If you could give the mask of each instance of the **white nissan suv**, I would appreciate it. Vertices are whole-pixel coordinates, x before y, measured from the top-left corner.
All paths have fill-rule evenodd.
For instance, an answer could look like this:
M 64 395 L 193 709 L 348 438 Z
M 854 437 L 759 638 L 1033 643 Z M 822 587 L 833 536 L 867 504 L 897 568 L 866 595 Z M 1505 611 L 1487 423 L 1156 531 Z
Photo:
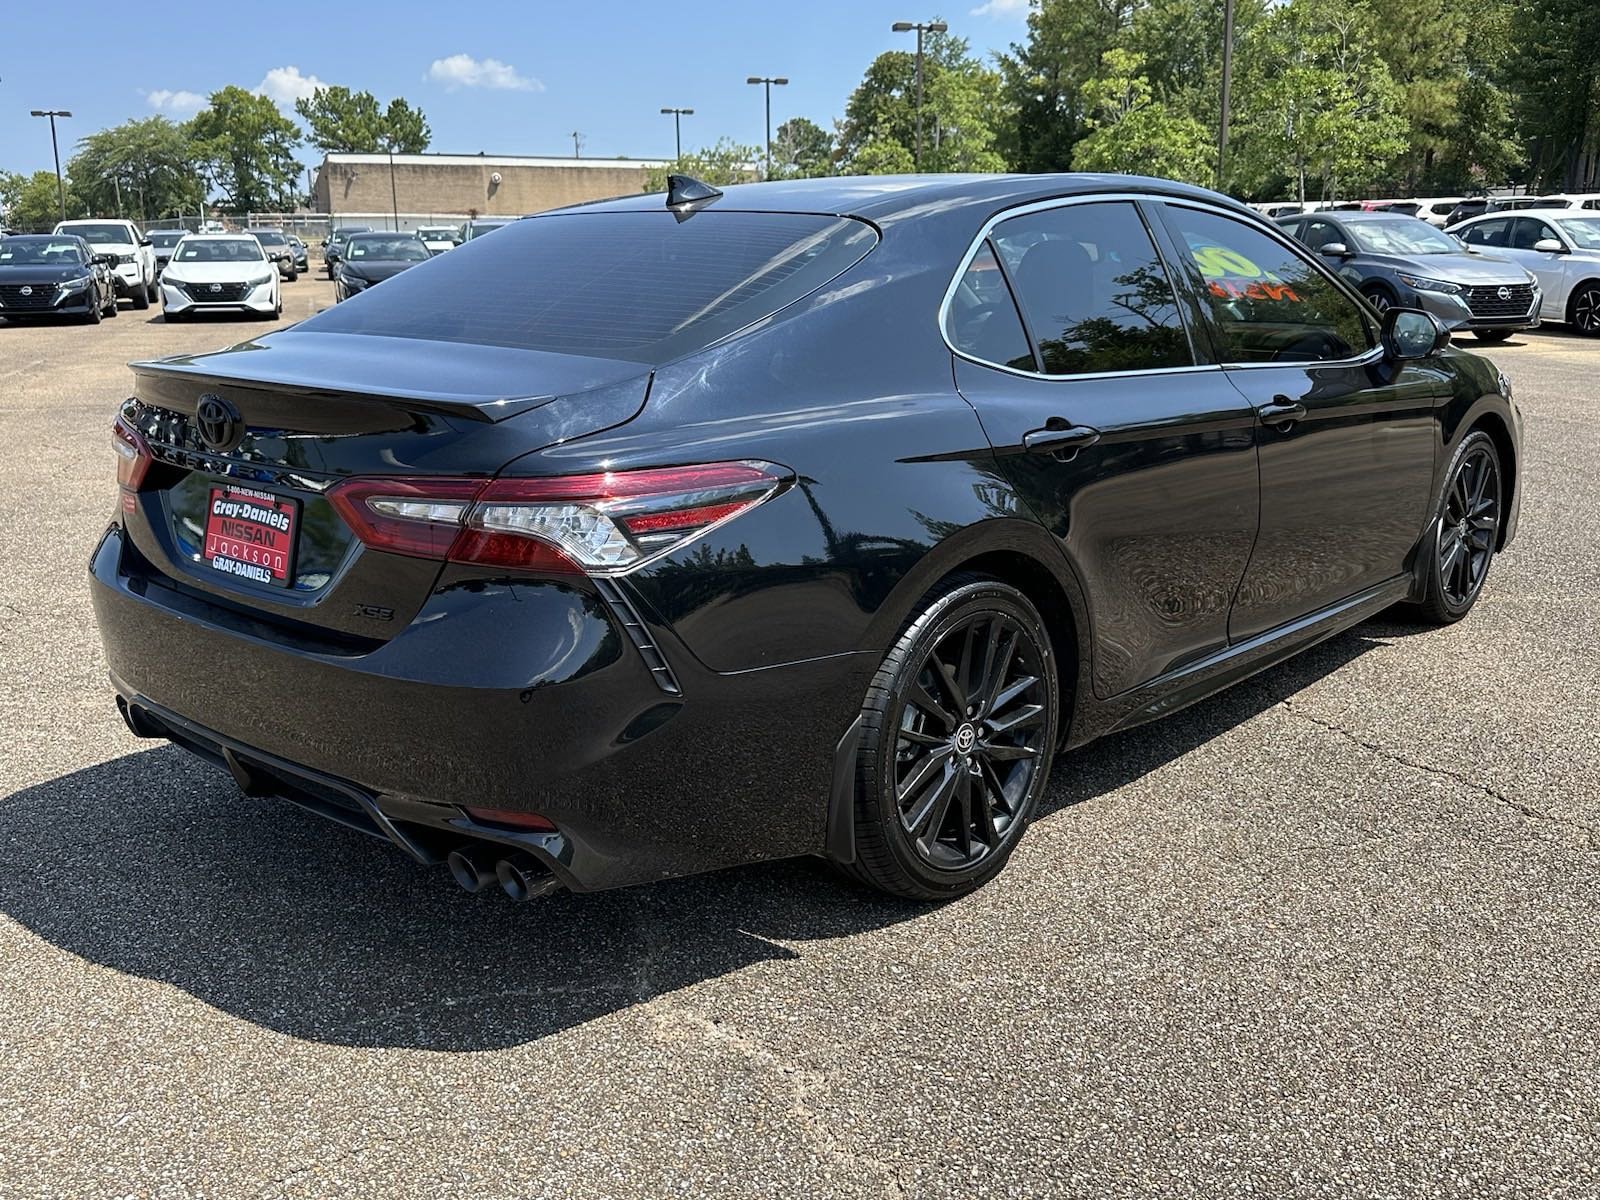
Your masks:
M 131 297 L 135 309 L 147 309 L 157 297 L 157 270 L 155 252 L 151 239 L 145 237 L 131 221 L 116 219 L 83 219 L 59 222 L 53 233 L 76 235 L 88 242 L 94 253 L 113 257 L 112 273 L 117 297 Z

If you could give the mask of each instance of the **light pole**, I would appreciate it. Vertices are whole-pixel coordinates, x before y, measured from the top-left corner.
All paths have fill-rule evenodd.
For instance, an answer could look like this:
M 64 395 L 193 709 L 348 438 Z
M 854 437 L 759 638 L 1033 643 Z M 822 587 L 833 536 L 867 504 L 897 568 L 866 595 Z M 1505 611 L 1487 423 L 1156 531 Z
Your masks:
M 660 110 L 663 115 L 670 114 L 674 116 L 676 147 L 676 159 L 681 161 L 682 157 L 681 134 L 681 115 L 693 115 L 695 109 L 684 107 L 664 107 Z
M 73 114 L 66 110 L 31 110 L 30 115 L 34 117 L 47 117 L 50 121 L 52 144 L 58 188 L 58 201 L 60 212 L 60 219 L 64 221 L 66 217 L 63 185 L 56 128 L 56 117 L 71 118 Z
M 576 130 L 571 132 L 570 136 L 572 137 L 574 146 L 574 158 L 581 158 L 581 142 L 583 136 L 581 132 Z
M 397 192 L 395 176 L 394 153 L 393 141 L 389 141 L 387 145 L 389 162 L 389 170 L 391 181 L 391 193 L 393 224 L 395 232 L 399 232 L 398 223 L 398 211 Z
M 1224 0 L 1224 24 L 1222 58 L 1222 72 L 1218 145 L 1217 190 L 1222 190 L 1225 183 L 1225 167 L 1230 119 L 1231 77 L 1234 24 L 1234 0 Z
M 927 23 L 895 22 L 891 28 L 893 32 L 916 32 L 915 103 L 915 139 L 914 164 L 917 170 L 921 170 L 922 122 L 924 33 L 945 33 L 949 25 L 941 20 Z
M 785 77 L 752 77 L 747 78 L 747 84 L 765 86 L 766 134 L 766 161 L 765 178 L 770 179 L 772 162 L 771 86 L 785 86 L 790 81 Z

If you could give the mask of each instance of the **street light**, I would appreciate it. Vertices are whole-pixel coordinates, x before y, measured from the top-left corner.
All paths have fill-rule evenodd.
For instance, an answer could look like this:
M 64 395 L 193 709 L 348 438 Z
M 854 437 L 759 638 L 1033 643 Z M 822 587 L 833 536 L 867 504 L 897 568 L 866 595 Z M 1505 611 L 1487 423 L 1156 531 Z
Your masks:
M 921 111 L 923 96 L 923 42 L 925 33 L 945 33 L 949 25 L 941 20 L 927 23 L 896 22 L 891 26 L 892 32 L 916 32 L 916 58 L 915 77 L 916 81 L 915 116 L 916 125 L 914 163 L 917 170 L 921 169 L 922 127 Z
M 681 161 L 682 157 L 681 138 L 681 115 L 694 115 L 694 108 L 678 107 L 664 107 L 659 111 L 664 115 L 670 114 L 674 116 L 676 144 L 676 159 Z
M 56 129 L 56 117 L 71 118 L 73 114 L 65 110 L 31 110 L 30 115 L 34 117 L 46 117 L 50 120 L 52 143 L 58 187 L 58 200 L 61 220 L 66 221 L 64 193 Z
M 772 162 L 771 86 L 775 85 L 782 86 L 789 84 L 789 80 L 784 77 L 747 77 L 747 85 L 764 85 L 766 102 L 766 164 L 765 177 L 770 179 Z

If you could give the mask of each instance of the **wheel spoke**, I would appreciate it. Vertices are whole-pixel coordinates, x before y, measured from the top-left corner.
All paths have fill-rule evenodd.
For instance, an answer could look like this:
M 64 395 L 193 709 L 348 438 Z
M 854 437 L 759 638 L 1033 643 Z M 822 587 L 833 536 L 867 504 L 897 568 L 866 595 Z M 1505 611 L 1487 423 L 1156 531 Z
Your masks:
M 938 783 L 929 790 L 914 810 L 903 818 L 903 825 L 914 837 L 918 838 L 923 827 L 931 824 L 929 840 L 936 840 L 938 831 L 943 821 L 953 791 L 956 773 L 952 764 L 946 761 L 944 774 Z
M 995 671 L 997 656 L 1005 629 L 1001 620 L 997 618 L 990 622 L 989 635 L 986 641 L 982 671 L 976 686 L 975 692 L 980 716 L 987 710 L 988 702 L 1003 673 L 997 678 Z
M 1000 839 L 994 818 L 994 809 L 998 797 L 993 797 L 988 781 L 982 773 L 983 765 L 980 758 L 979 763 L 979 773 L 973 777 L 974 805 L 975 809 L 974 816 L 979 839 L 990 848 L 996 847 Z
M 1467 512 L 1473 512 L 1483 500 L 1490 475 L 1487 458 L 1473 459 L 1473 483 Z
M 1462 541 L 1453 535 L 1451 540 L 1441 553 L 1440 559 L 1441 565 L 1441 576 L 1446 578 L 1454 568 L 1457 560 L 1463 549 Z
M 960 722 L 969 706 L 965 691 L 949 665 L 935 653 L 931 658 L 936 672 L 944 686 L 947 694 L 954 705 L 957 716 L 952 722 L 952 727 Z
M 1010 717 L 1000 721 L 988 721 L 990 737 L 1006 734 L 1041 723 L 1044 715 L 1043 705 L 1033 704 L 1021 709 Z
M 1039 682 L 1037 676 L 1029 675 L 1017 680 L 997 694 L 987 713 L 992 725 L 993 718 L 1002 712 Z
M 948 730 L 953 730 L 961 722 L 950 711 L 917 682 L 913 681 L 908 690 L 907 702 L 928 715 L 944 723 Z
M 980 754 L 978 758 L 980 770 L 983 774 L 988 790 L 994 798 L 994 804 L 1001 808 L 1008 816 L 1013 815 L 1010 801 L 1006 795 L 1004 787 L 988 755 Z
M 981 689 L 981 683 L 975 687 L 972 672 L 975 647 L 980 622 L 975 620 L 967 625 L 955 678 L 961 690 L 960 705 L 964 716 L 974 694 Z
M 993 761 L 1016 761 L 1034 759 L 1040 755 L 1038 749 L 1025 745 L 1011 745 L 987 743 L 981 746 L 981 753 Z
M 928 734 L 914 729 L 903 728 L 897 731 L 897 736 L 902 740 L 911 742 L 920 745 L 926 745 L 941 746 L 947 744 L 947 738 Z
M 965 764 L 958 764 L 956 771 L 957 778 L 955 793 L 955 801 L 957 806 L 956 835 L 960 851 L 965 856 L 970 856 L 972 852 L 972 774 Z
M 897 798 L 902 808 L 922 791 L 936 770 L 946 763 L 953 751 L 950 746 L 944 745 L 927 753 L 912 773 L 897 790 Z

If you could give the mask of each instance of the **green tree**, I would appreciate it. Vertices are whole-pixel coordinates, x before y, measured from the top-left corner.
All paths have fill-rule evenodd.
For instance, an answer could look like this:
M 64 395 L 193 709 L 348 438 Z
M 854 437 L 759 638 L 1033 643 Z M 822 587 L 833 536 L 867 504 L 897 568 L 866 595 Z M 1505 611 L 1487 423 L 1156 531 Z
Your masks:
M 1240 104 L 1235 153 L 1230 152 L 1230 184 L 1250 194 L 1270 193 L 1290 179 L 1304 198 L 1307 176 L 1318 176 L 1323 194 L 1332 199 L 1355 191 L 1375 180 L 1406 147 L 1397 87 L 1371 42 L 1372 17 L 1364 0 L 1290 0 L 1263 19 L 1241 49 Z
M 1528 144 L 1534 179 L 1541 187 L 1560 187 L 1577 190 L 1596 177 L 1594 159 L 1600 143 L 1600 5 L 1591 0 L 1520 0 L 1510 30 L 1510 49 L 1505 72 L 1516 99 L 1517 119 Z
M 309 143 L 325 152 L 374 153 L 392 149 L 397 153 L 419 153 L 426 149 L 432 137 L 422 110 L 412 108 L 402 97 L 393 99 L 383 110 L 372 93 L 366 90 L 353 92 L 344 86 L 332 85 L 317 89 L 311 96 L 295 100 L 295 110 L 310 128 Z
M 1505 83 L 1507 59 L 1514 39 L 1515 8 L 1498 0 L 1458 0 L 1467 15 L 1462 75 L 1456 95 L 1453 119 L 1445 131 L 1427 179 L 1428 187 L 1442 192 L 1479 191 L 1505 183 L 1526 171 L 1523 149 L 1517 138 L 1512 96 Z
M 807 118 L 796 117 L 783 122 L 777 129 L 774 141 L 775 174 L 788 177 L 816 177 L 830 174 L 833 166 L 834 140 L 832 134 Z
M 1211 183 L 1215 172 L 1210 131 L 1194 118 L 1157 100 L 1150 82 L 1142 72 L 1144 56 L 1128 50 L 1111 49 L 1103 56 L 1100 74 L 1085 85 L 1082 93 L 1087 112 L 1084 125 L 1091 131 L 1074 149 L 1073 167 L 1077 170 L 1144 174 L 1203 184 Z
M 180 126 L 160 115 L 134 120 L 89 135 L 78 142 L 79 149 L 67 165 L 77 191 L 94 212 L 156 218 L 196 211 L 201 195 L 201 185 L 189 139 Z
M 0 173 L 0 212 L 4 213 L 5 224 L 12 228 L 27 231 L 49 231 L 61 217 L 56 176 L 53 171 L 41 170 L 29 175 L 17 173 Z M 88 214 L 86 206 L 76 191 L 71 180 L 64 180 L 66 211 L 69 218 Z
M 916 169 L 912 150 L 891 137 L 877 137 L 860 144 L 842 165 L 843 173 L 859 175 L 891 175 L 911 173 Z
M 756 147 L 737 143 L 724 136 L 713 146 L 690 152 L 660 168 L 650 170 L 647 174 L 644 192 L 665 191 L 667 175 L 672 174 L 686 174 L 714 186 L 720 186 L 751 181 L 759 177 L 759 164 L 763 158 L 763 151 Z
M 1005 160 L 998 148 L 999 132 L 1011 119 L 999 74 L 971 56 L 967 40 L 947 34 L 928 34 L 924 43 L 922 125 L 922 170 L 935 172 L 954 170 L 989 171 L 1004 169 Z M 879 168 L 900 158 L 882 145 L 892 142 L 906 149 L 906 158 L 914 163 L 917 122 L 915 54 L 894 50 L 877 56 L 847 102 L 837 152 L 842 173 L 883 173 Z M 871 169 L 855 160 L 869 148 Z
M 207 108 L 199 111 L 186 127 L 198 163 L 207 178 L 224 196 L 224 206 L 236 212 L 290 207 L 294 203 L 301 169 L 293 153 L 302 140 L 294 124 L 280 113 L 271 99 L 231 84 L 211 94 Z

